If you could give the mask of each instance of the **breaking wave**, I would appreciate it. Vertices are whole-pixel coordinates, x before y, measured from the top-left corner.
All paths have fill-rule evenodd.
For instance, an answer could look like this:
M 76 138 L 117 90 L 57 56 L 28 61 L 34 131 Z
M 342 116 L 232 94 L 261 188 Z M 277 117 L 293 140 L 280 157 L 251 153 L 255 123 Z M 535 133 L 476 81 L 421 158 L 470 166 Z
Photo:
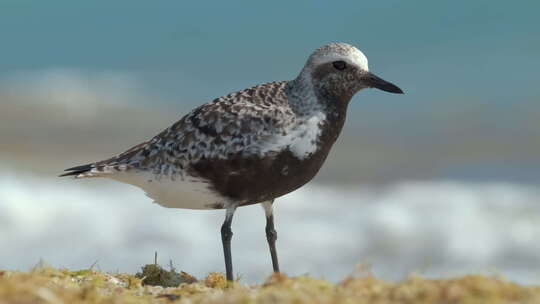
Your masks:
M 307 273 L 335 281 L 351 273 L 358 264 L 367 265 L 377 277 L 392 280 L 401 279 L 414 272 L 428 277 L 451 276 L 470 273 L 498 274 L 521 283 L 540 283 L 540 244 L 537 240 L 540 233 L 540 192 L 538 187 L 508 183 L 474 183 L 450 181 L 411 181 L 382 186 L 337 187 L 329 185 L 311 184 L 276 201 L 275 210 L 280 262 L 283 271 L 291 275 Z M 106 271 L 137 272 L 141 265 L 153 262 L 154 251 L 158 252 L 159 262 L 164 265 L 172 261 L 175 267 L 201 277 L 210 271 L 224 271 L 219 229 L 224 216 L 223 211 L 199 211 L 167 209 L 151 203 L 138 189 L 104 180 L 78 180 L 47 178 L 4 171 L 0 181 L 0 268 L 27 270 L 41 259 L 56 267 L 86 268 L 97 261 L 99 269 Z M 271 265 L 264 232 L 264 212 L 258 205 L 238 209 L 233 222 L 233 261 L 236 273 L 241 273 L 246 282 L 261 280 L 271 272 Z

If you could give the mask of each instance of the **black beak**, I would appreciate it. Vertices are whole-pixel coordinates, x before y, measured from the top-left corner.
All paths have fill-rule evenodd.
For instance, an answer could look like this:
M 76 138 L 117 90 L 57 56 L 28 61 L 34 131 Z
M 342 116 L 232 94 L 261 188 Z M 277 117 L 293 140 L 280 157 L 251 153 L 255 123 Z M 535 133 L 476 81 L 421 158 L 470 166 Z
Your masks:
M 391 83 L 386 81 L 371 73 L 368 73 L 368 74 L 364 76 L 364 80 L 368 87 L 375 88 L 391 93 L 402 94 L 404 93 L 399 87 Z

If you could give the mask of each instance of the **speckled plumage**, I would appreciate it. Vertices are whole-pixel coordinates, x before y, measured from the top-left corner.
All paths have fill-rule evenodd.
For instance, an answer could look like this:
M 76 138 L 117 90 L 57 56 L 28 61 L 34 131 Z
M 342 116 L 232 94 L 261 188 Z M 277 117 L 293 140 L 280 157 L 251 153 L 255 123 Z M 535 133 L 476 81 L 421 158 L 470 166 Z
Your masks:
M 99 175 L 135 169 L 151 170 L 156 176 L 167 176 L 171 178 L 181 178 L 190 165 L 203 159 L 225 159 L 235 154 L 239 153 L 245 156 L 256 155 L 263 157 L 270 140 L 285 134 L 295 119 L 293 112 L 287 105 L 284 90 L 285 82 L 275 82 L 261 85 L 224 96 L 196 108 L 174 124 L 147 142 L 140 144 L 113 158 L 96 163 L 93 170 L 83 173 L 88 176 Z
M 317 49 L 310 57 L 298 77 L 291 81 L 273 82 L 259 85 L 218 98 L 193 110 L 177 122 L 148 141 L 140 144 L 112 158 L 87 165 L 71 168 L 69 174 L 78 178 L 93 177 L 106 177 L 140 187 L 157 202 L 166 207 L 201 209 L 222 208 L 268 201 L 294 190 L 308 182 L 318 171 L 339 134 L 345 120 L 347 106 L 350 99 L 358 90 L 369 86 L 357 80 L 359 73 L 368 73 L 367 59 L 359 50 L 347 44 L 333 43 Z M 350 67 L 349 71 L 337 72 L 331 63 L 336 60 L 344 60 Z

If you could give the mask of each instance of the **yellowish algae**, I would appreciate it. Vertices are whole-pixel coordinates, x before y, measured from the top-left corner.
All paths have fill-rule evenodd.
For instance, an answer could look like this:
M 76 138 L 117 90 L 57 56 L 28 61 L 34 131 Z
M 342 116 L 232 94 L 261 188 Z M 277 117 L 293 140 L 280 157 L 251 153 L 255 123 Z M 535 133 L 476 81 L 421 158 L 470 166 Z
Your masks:
M 471 304 L 488 303 L 492 304 L 507 303 L 540 303 L 540 287 L 519 285 L 500 278 L 477 275 L 470 275 L 458 278 L 434 280 L 413 276 L 400 282 L 394 283 L 379 280 L 370 275 L 347 278 L 337 284 L 307 276 L 290 277 L 276 274 L 271 276 L 262 284 L 250 285 L 239 282 L 227 283 L 222 273 L 211 273 L 205 279 L 189 283 L 182 283 L 176 287 L 166 287 L 145 285 L 144 280 L 133 275 L 119 274 L 109 274 L 91 270 L 72 271 L 47 267 L 41 267 L 28 272 L 0 271 L 0 303 L 15 303 L 19 304 L 34 303 L 187 303 L 296 303 L 357 303 L 384 304 L 388 303 L 413 304 L 436 303 L 445 304 L 462 303 Z
M 193 283 L 197 281 L 196 278 L 184 272 L 179 273 L 171 266 L 169 272 L 156 263 L 154 264 L 149 264 L 142 267 L 142 272 L 136 274 L 135 276 L 143 281 L 144 285 L 160 286 L 167 287 L 176 287 L 183 283 Z

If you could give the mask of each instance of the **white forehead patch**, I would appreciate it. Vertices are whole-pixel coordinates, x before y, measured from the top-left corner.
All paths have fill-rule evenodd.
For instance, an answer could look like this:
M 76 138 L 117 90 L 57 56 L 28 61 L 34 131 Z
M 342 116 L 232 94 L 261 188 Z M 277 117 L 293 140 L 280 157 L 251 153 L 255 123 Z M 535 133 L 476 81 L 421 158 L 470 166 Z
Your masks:
M 348 44 L 342 43 L 331 43 L 320 48 L 315 51 L 310 57 L 308 61 L 311 65 L 315 66 L 329 62 L 341 60 L 346 62 L 349 64 L 355 65 L 366 71 L 369 71 L 368 65 L 368 61 L 366 57 L 360 50 L 353 46 Z

